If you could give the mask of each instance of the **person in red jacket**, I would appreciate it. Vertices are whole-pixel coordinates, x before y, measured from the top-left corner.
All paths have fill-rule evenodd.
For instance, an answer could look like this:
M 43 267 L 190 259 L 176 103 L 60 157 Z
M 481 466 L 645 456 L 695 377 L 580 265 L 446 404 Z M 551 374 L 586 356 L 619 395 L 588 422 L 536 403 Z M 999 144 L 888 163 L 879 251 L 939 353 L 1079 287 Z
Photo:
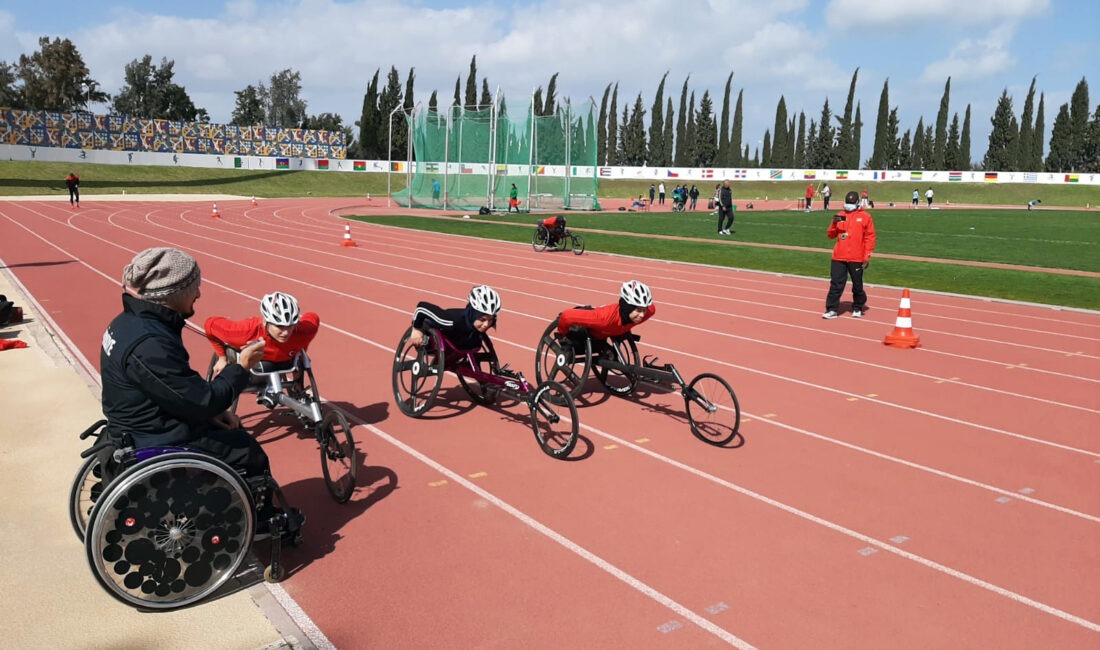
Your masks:
M 872 216 L 862 208 L 859 194 L 850 190 L 844 198 L 844 211 L 836 214 L 829 226 L 827 233 L 828 237 L 836 240 L 832 257 L 830 288 L 826 298 L 826 310 L 821 318 L 834 319 L 838 317 L 839 302 L 850 275 L 852 282 L 852 317 L 861 319 L 866 308 L 867 297 L 863 287 L 863 272 L 868 268 L 875 245 L 876 237 Z
M 636 280 L 630 280 L 621 285 L 619 301 L 598 308 L 580 307 L 565 310 L 559 315 L 557 332 L 559 336 L 564 337 L 575 345 L 583 346 L 585 337 L 591 338 L 593 345 L 593 352 L 598 352 L 607 346 L 607 339 L 625 335 L 638 325 L 652 317 L 655 312 L 651 291 L 647 285 Z
M 815 189 L 812 183 L 807 186 L 805 193 L 805 211 L 808 212 L 812 210 L 812 203 L 815 193 Z
M 565 217 L 559 215 L 543 219 L 541 223 L 545 227 L 549 234 L 547 244 L 547 248 L 555 247 L 560 239 L 564 237 L 566 225 L 566 221 Z
M 297 300 L 291 295 L 279 291 L 263 296 L 260 305 L 261 317 L 252 317 L 237 321 L 219 316 L 209 317 L 204 324 L 204 330 L 218 358 L 213 371 L 215 377 L 227 363 L 226 346 L 239 349 L 253 341 L 262 339 L 266 342 L 262 362 L 284 363 L 293 359 L 299 352 L 307 349 L 319 330 L 319 316 L 313 312 L 301 313 Z

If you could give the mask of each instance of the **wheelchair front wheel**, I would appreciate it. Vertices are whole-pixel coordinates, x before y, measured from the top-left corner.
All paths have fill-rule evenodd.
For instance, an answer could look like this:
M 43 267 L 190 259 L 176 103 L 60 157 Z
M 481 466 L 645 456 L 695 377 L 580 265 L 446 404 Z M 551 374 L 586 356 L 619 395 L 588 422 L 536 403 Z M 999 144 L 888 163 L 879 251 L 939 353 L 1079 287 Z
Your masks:
M 704 373 L 694 378 L 683 391 L 688 419 L 693 434 L 702 441 L 717 446 L 723 446 L 731 441 L 739 433 L 740 413 L 739 403 L 732 388 L 723 378 L 712 373 Z
M 331 409 L 325 416 L 320 426 L 319 433 L 320 454 L 323 474 L 327 489 L 334 500 L 338 503 L 346 503 L 351 497 L 356 484 L 357 462 L 355 444 L 351 431 L 351 427 L 343 413 Z
M 575 255 L 582 255 L 585 250 L 585 245 L 583 237 L 580 235 L 571 235 L 572 248 Z
M 413 345 L 408 341 L 414 328 L 410 327 L 403 336 L 397 349 L 392 372 L 392 384 L 395 401 L 401 412 L 410 417 L 419 418 L 433 405 L 440 388 L 444 372 L 444 352 L 442 338 L 437 330 L 431 329 L 424 333 L 424 342 L 420 345 Z
M 540 448 L 548 455 L 554 458 L 565 458 L 572 452 L 577 442 L 579 427 L 579 421 L 574 398 L 560 382 L 548 381 L 537 386 L 529 404 L 534 432 Z

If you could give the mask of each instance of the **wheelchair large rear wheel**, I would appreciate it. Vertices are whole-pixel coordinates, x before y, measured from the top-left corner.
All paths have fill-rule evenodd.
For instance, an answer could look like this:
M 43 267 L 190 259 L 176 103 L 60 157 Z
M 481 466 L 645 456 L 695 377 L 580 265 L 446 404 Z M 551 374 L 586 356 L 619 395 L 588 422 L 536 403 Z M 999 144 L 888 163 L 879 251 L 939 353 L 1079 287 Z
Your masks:
M 540 448 L 548 455 L 555 458 L 563 458 L 568 456 L 574 448 L 577 442 L 579 427 L 579 420 L 574 399 L 565 386 L 557 382 L 543 382 L 537 386 L 529 404 L 531 411 L 533 429 Z
M 618 396 L 625 396 L 631 394 L 637 385 L 638 379 L 637 375 L 628 370 L 610 369 L 601 365 L 598 358 L 594 363 L 594 370 L 598 380 L 611 393 Z M 623 364 L 627 366 L 638 366 L 640 362 L 637 346 L 634 340 L 629 336 L 612 340 L 611 344 L 613 348 L 606 351 L 603 357 Z
M 536 349 L 536 382 L 553 381 L 560 382 L 573 397 L 578 397 L 585 386 L 592 363 L 591 342 L 586 336 L 584 346 L 581 350 L 565 337 L 559 337 L 557 333 L 558 319 L 554 319 L 546 329 L 540 339 Z
M 345 503 L 350 499 L 355 488 L 357 465 L 355 444 L 351 431 L 351 427 L 343 413 L 330 409 L 320 425 L 320 433 L 319 438 L 322 469 L 327 489 L 334 500 L 339 503 Z
M 116 599 L 137 607 L 164 611 L 196 603 L 217 590 L 234 575 L 250 549 L 254 532 L 254 509 L 252 497 L 243 479 L 228 465 L 212 457 L 193 452 L 171 452 L 137 464 L 123 471 L 100 496 L 89 518 L 85 541 L 87 558 L 99 583 Z
M 86 458 L 77 473 L 70 491 L 69 504 L 69 509 L 71 524 L 79 539 L 83 542 L 89 516 L 97 501 L 102 494 L 104 488 L 102 467 L 97 454 Z
M 401 412 L 410 417 L 420 417 L 433 405 L 440 388 L 444 372 L 444 354 L 442 338 L 438 331 L 434 329 L 427 330 L 424 334 L 424 342 L 420 345 L 412 345 L 409 341 L 413 328 L 410 327 L 403 336 L 397 349 L 392 374 L 392 384 L 395 401 Z
M 484 384 L 477 380 L 463 375 L 460 370 L 456 372 L 459 382 L 473 401 L 479 404 L 488 405 L 495 403 L 499 395 L 499 387 L 493 384 Z M 500 367 L 498 357 L 491 340 L 487 338 L 483 338 L 482 348 L 474 356 L 475 370 L 489 374 L 496 375 L 500 374 Z
M 711 373 L 704 373 L 694 378 L 684 390 L 686 409 L 692 433 L 703 442 L 717 446 L 723 446 L 730 442 L 739 432 L 740 414 L 739 402 L 732 388 L 722 377 Z
M 540 224 L 536 229 L 532 236 L 532 246 L 535 252 L 541 252 L 546 249 L 548 242 L 549 234 L 545 226 Z

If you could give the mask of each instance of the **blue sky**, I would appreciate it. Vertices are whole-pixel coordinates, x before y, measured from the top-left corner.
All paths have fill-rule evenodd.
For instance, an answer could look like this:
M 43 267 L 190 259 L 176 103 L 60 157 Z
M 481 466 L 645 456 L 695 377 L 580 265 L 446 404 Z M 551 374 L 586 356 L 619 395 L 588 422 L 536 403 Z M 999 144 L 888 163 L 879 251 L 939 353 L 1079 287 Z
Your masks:
M 661 76 L 668 71 L 667 92 L 677 109 L 685 77 L 698 100 L 708 90 L 719 109 L 727 75 L 733 71 L 733 94 L 744 90 L 744 139 L 753 147 L 773 125 L 777 101 L 783 95 L 790 115 L 817 119 L 827 97 L 834 114 L 843 110 L 852 73 L 858 68 L 857 99 L 862 107 L 864 160 L 869 154 L 882 86 L 889 78 L 891 107 L 898 107 L 903 130 L 915 128 L 919 118 L 934 124 L 947 77 L 951 77 L 950 111 L 962 117 L 968 103 L 972 111 L 972 158 L 979 161 L 986 150 L 990 119 L 1001 92 L 1007 89 L 1018 115 L 1033 77 L 1046 100 L 1045 132 L 1082 77 L 1091 83 L 1090 104 L 1100 103 L 1100 4 L 1092 0 L 686 0 L 475 2 L 412 0 L 195 0 L 179 3 L 152 3 L 135 0 L 54 0 L 45 11 L 35 2 L 0 0 L 0 60 L 12 62 L 36 49 L 39 36 L 71 38 L 104 91 L 119 91 L 125 64 L 146 54 L 175 61 L 175 79 L 215 121 L 229 121 L 237 91 L 288 67 L 300 71 L 309 113 L 334 112 L 351 124 L 358 117 L 365 87 L 376 70 L 396 67 L 403 85 L 410 68 L 416 67 L 416 99 L 426 103 L 433 89 L 449 101 L 457 78 L 465 80 L 471 55 L 477 55 L 479 76 L 504 93 L 510 107 L 525 106 L 532 91 L 558 73 L 558 97 L 600 99 L 608 83 L 619 83 L 619 109 L 641 95 L 648 111 Z

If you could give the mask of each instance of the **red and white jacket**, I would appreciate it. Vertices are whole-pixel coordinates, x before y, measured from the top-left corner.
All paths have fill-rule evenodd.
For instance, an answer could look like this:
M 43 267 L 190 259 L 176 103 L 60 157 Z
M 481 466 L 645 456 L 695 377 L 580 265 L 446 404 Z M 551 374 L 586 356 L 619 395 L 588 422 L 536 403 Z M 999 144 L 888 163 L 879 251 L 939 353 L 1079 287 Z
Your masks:
M 226 352 L 226 345 L 238 349 L 244 347 L 247 343 L 263 338 L 266 343 L 262 360 L 274 362 L 290 361 L 300 350 L 306 350 L 319 330 L 319 316 L 315 313 L 307 312 L 302 314 L 295 330 L 286 343 L 280 343 L 271 338 L 261 317 L 253 317 L 236 321 L 224 317 L 216 316 L 208 318 L 204 324 L 204 329 L 217 355 L 224 358 Z

